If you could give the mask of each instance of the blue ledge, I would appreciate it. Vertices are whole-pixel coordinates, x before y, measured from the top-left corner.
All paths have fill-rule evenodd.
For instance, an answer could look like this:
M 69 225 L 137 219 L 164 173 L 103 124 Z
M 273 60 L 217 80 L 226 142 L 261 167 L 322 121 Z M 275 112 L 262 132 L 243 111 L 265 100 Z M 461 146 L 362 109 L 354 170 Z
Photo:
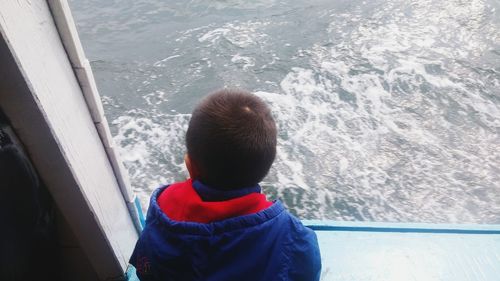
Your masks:
M 498 281 L 500 274 L 500 225 L 464 225 L 442 224 L 388 223 L 364 222 L 346 222 L 309 220 L 302 223 L 316 231 L 321 251 L 323 267 L 321 281 L 390 281 L 394 280 L 411 281 Z M 127 273 L 130 281 L 136 281 L 135 271 L 132 266 Z
M 129 266 L 127 269 L 126 276 L 126 280 L 129 281 L 139 281 L 138 277 L 136 275 L 136 270 L 134 266 L 130 265 Z
M 393 223 L 371 222 L 356 222 L 340 221 L 318 220 L 303 220 L 302 223 L 315 231 L 340 231 L 363 232 L 379 232 L 412 233 L 432 233 L 455 234 L 500 234 L 500 225 L 474 224 L 441 224 L 419 223 Z
M 302 221 L 316 231 L 320 245 L 323 265 L 322 281 L 368 280 L 373 281 L 408 280 L 415 281 L 473 281 L 489 281 L 500 280 L 500 225 L 460 225 L 438 224 L 387 223 L 316 221 Z

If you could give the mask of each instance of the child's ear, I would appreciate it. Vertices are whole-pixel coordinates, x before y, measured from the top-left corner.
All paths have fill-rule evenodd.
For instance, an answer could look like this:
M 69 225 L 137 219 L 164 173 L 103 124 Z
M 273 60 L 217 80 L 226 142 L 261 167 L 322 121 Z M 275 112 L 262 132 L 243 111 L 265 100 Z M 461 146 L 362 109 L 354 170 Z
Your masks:
M 198 169 L 197 168 L 194 162 L 192 162 L 192 161 L 188 154 L 185 154 L 184 159 L 186 167 L 189 173 L 191 179 L 197 179 L 199 175 Z

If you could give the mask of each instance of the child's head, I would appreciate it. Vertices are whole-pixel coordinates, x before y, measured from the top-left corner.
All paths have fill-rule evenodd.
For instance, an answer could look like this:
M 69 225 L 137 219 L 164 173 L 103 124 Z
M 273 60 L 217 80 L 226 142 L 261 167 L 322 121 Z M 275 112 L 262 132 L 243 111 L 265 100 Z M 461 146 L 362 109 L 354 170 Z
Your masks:
M 269 170 L 276 154 L 276 138 L 277 132 L 275 122 L 267 105 L 258 97 L 248 92 L 237 90 L 220 90 L 206 97 L 193 111 L 186 137 L 187 154 L 186 163 L 192 177 L 199 180 L 205 184 L 218 188 L 227 189 L 243 188 L 255 185 L 263 179 Z

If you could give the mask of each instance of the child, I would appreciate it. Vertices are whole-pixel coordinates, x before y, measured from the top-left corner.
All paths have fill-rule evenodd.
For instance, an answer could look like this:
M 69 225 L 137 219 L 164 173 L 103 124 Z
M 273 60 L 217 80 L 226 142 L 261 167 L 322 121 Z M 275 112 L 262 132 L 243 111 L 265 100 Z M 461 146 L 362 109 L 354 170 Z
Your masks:
M 222 281 L 226 280 L 249 281 L 299 280 L 310 281 L 319 280 L 321 266 L 319 250 L 315 233 L 301 224 L 299 220 L 286 211 L 279 201 L 269 202 L 258 184 L 267 174 L 276 155 L 276 126 L 269 109 L 263 101 L 256 96 L 246 92 L 234 90 L 222 90 L 208 96 L 197 106 L 192 115 L 186 137 L 187 153 L 184 159 L 191 179 L 160 188 L 152 194 L 145 228 L 136 246 L 130 261 L 136 268 L 140 280 L 199 280 Z

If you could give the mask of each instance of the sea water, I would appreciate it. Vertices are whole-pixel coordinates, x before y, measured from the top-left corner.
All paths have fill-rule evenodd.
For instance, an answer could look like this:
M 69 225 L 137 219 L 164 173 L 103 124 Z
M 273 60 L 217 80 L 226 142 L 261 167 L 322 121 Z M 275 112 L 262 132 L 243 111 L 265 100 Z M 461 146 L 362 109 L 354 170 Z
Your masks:
M 261 186 L 271 199 L 281 199 L 300 218 L 347 220 L 420 222 L 500 223 L 500 2 L 493 0 L 406 0 L 307 0 L 254 0 L 173 1 L 169 0 L 71 0 L 70 4 L 87 55 L 91 61 L 114 138 L 130 174 L 133 186 L 146 207 L 152 190 L 161 185 L 185 179 L 187 174 L 183 161 L 185 150 L 184 137 L 192 109 L 202 97 L 215 90 L 225 87 L 243 88 L 254 92 L 270 105 L 279 129 L 277 159 Z

